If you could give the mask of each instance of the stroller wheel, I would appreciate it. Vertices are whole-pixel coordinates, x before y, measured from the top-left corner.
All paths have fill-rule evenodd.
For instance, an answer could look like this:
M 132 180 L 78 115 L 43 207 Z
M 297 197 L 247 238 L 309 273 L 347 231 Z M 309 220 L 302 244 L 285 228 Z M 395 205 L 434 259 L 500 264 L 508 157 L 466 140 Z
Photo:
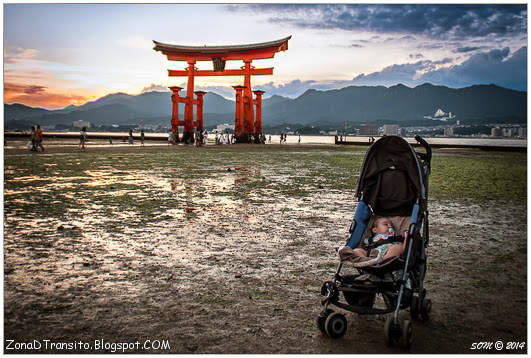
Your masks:
M 400 339 L 401 332 L 401 328 L 400 325 L 395 323 L 393 317 L 393 315 L 388 315 L 384 326 L 384 336 L 386 345 L 389 347 L 394 346 L 392 345 Z
M 429 315 L 431 311 L 432 305 L 432 303 L 431 299 L 428 298 L 424 298 L 421 305 L 420 314 L 423 321 L 425 321 L 429 320 Z
M 413 296 L 415 297 L 412 297 L 410 309 L 410 315 L 413 320 L 417 320 L 419 318 L 420 310 L 420 306 L 421 300 L 417 297 Z
M 401 324 L 401 334 L 402 344 L 405 349 L 409 349 L 411 347 L 412 339 L 412 328 L 411 321 L 407 320 L 404 320 Z
M 325 325 L 325 330 L 327 335 L 332 338 L 340 338 L 346 333 L 347 327 L 347 321 L 344 315 L 336 312 L 337 313 L 332 313 L 326 318 Z
M 325 325 L 326 319 L 327 319 L 329 315 L 333 313 L 333 310 L 329 309 L 327 309 L 327 310 L 320 313 L 316 320 L 317 326 L 320 331 L 325 334 L 326 334 Z

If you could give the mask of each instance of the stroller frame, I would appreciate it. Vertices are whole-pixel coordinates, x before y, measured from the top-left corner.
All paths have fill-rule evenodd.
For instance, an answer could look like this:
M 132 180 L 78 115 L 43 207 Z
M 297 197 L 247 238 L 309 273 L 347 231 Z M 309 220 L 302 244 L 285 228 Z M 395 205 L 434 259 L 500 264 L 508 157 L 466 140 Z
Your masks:
M 400 341 L 405 348 L 410 348 L 412 339 L 412 328 L 410 320 L 400 320 L 399 311 L 409 307 L 412 320 L 428 320 L 432 304 L 426 293 L 424 282 L 427 261 L 426 248 L 429 242 L 429 223 L 427 206 L 428 186 L 432 154 L 430 145 L 420 136 L 415 136 L 416 141 L 425 149 L 426 153 L 416 152 L 409 143 L 400 137 L 388 136 L 376 141 L 373 146 L 384 138 L 394 137 L 400 139 L 385 139 L 406 142 L 414 156 L 419 173 L 420 186 L 411 213 L 406 248 L 401 256 L 371 267 L 358 268 L 359 275 L 340 275 L 344 262 L 340 262 L 332 280 L 324 283 L 321 290 L 323 309 L 317 318 L 317 326 L 324 333 L 332 338 L 340 338 L 346 333 L 347 323 L 345 316 L 330 309 L 330 305 L 362 315 L 367 314 L 392 314 L 387 317 L 384 328 L 385 343 L 390 346 Z M 374 213 L 371 207 L 364 202 L 361 190 L 368 158 L 371 148 L 369 148 L 364 160 L 358 183 L 357 195 L 359 202 L 349 231 L 351 235 L 347 241 L 347 245 L 354 248 L 358 245 L 365 231 L 369 219 Z M 356 280 L 367 274 L 382 278 L 401 269 L 400 277 L 391 281 L 382 280 L 373 284 Z M 381 294 L 387 308 L 373 307 L 376 294 Z M 340 301 L 340 291 L 344 294 L 347 304 Z

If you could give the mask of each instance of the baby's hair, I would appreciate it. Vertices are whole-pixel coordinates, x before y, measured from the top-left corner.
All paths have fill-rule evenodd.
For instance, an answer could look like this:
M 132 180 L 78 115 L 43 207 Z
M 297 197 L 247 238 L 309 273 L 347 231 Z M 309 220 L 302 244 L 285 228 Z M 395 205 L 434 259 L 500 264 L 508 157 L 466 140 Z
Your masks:
M 379 221 L 385 218 L 384 216 L 376 216 L 374 220 L 371 227 L 371 230 L 377 226 Z

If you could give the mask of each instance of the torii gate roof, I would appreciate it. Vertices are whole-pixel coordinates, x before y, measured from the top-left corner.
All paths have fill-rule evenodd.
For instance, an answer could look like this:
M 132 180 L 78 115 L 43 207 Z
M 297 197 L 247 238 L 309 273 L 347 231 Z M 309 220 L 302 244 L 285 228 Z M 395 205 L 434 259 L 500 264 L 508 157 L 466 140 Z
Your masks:
M 250 44 L 219 46 L 189 46 L 166 44 L 153 40 L 155 45 L 154 50 L 159 51 L 166 55 L 168 60 L 183 61 L 191 60 L 202 61 L 209 61 L 214 59 L 231 60 L 247 60 L 272 58 L 276 52 L 288 50 L 288 41 L 293 36 L 289 36 L 282 39 L 268 42 Z

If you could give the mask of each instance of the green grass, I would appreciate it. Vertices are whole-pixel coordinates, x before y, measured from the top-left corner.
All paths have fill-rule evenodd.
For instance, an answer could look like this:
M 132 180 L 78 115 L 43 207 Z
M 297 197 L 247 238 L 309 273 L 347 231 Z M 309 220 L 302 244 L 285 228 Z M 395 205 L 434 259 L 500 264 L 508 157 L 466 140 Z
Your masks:
M 137 151 L 107 152 L 103 150 L 51 155 L 5 156 L 4 201 L 6 214 L 40 218 L 52 216 L 60 218 L 69 210 L 89 204 L 102 205 L 98 212 L 103 216 L 118 212 L 131 212 L 131 223 L 124 219 L 124 225 L 142 225 L 142 218 L 148 221 L 170 209 L 185 209 L 190 205 L 199 209 L 215 198 L 246 202 L 258 205 L 274 200 L 284 201 L 289 198 L 304 198 L 316 193 L 331 190 L 344 191 L 346 200 L 353 200 L 358 178 L 366 148 L 321 146 L 300 148 L 292 146 L 232 146 L 203 148 L 186 147 L 172 148 L 151 148 Z M 497 153 L 474 151 L 451 153 L 434 151 L 429 190 L 431 199 L 469 199 L 477 201 L 498 200 L 525 203 L 527 195 L 527 157 L 525 153 Z M 193 219 L 197 214 L 188 208 L 185 219 Z M 176 183 L 173 191 L 171 184 Z

